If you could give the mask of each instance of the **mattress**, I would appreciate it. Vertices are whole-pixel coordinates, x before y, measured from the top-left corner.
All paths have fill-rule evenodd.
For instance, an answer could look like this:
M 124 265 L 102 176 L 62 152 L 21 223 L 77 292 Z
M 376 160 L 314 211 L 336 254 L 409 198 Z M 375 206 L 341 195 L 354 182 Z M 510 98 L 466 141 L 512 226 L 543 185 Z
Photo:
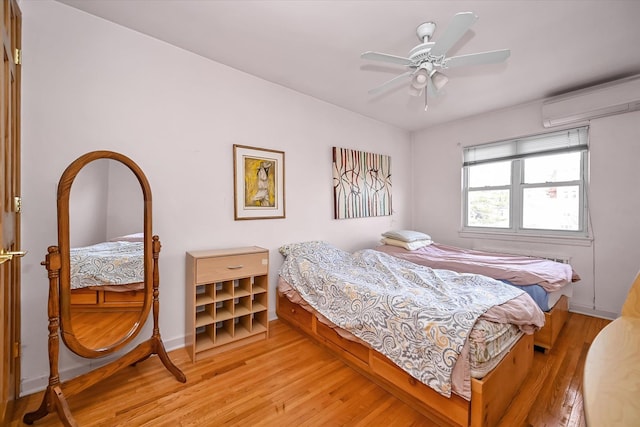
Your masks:
M 81 288 L 85 290 L 96 291 L 123 292 L 140 291 L 145 289 L 144 282 L 139 282 L 135 283 L 126 284 L 118 285 L 112 285 L 92 286 Z
M 501 280 L 501 282 L 514 286 L 526 292 L 536 303 L 540 308 L 542 310 L 546 312 L 550 311 L 556 304 L 562 296 L 572 297 L 574 283 L 568 283 L 556 290 L 548 293 L 544 288 L 539 285 L 529 285 L 523 286 L 519 285 L 515 285 L 505 280 Z
M 477 321 L 468 338 L 469 350 L 469 358 L 471 377 L 478 379 L 482 378 L 497 366 L 497 365 L 523 334 L 518 327 L 512 324 L 504 324 L 492 322 L 481 318 Z
M 556 291 L 548 293 L 548 303 L 549 309 L 553 308 L 562 296 L 566 296 L 569 298 L 571 298 L 573 294 L 574 284 L 570 283 L 560 289 Z

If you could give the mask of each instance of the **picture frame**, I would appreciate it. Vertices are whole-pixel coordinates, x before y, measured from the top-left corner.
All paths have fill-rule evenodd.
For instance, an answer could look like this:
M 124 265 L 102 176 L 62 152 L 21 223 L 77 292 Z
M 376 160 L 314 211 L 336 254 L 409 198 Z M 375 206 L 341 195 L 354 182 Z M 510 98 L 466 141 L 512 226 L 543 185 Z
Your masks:
M 391 169 L 391 156 L 344 148 L 332 147 L 333 169 L 334 211 L 334 219 L 343 219 L 388 216 L 392 214 L 392 192 Z
M 233 144 L 234 170 L 234 220 L 269 219 L 285 218 L 285 171 L 284 162 L 285 152 L 257 147 Z

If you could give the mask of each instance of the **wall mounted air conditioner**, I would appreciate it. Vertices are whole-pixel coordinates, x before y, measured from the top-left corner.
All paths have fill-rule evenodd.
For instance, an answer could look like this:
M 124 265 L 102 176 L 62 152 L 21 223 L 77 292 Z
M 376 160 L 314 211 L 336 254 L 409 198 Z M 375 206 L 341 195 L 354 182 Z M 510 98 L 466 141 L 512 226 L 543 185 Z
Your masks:
M 587 121 L 594 118 L 601 117 L 633 111 L 640 110 L 640 75 L 637 75 L 550 98 L 544 101 L 542 107 L 543 127 L 551 127 Z

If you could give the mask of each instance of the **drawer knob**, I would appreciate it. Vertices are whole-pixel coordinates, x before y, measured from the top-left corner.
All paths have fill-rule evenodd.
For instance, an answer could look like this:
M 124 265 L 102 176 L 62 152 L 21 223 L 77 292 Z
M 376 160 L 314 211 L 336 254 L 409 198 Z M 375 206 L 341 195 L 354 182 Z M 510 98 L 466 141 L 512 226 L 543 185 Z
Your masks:
M 228 266 L 227 268 L 231 270 L 234 270 L 243 268 L 243 265 L 237 265 L 235 266 Z

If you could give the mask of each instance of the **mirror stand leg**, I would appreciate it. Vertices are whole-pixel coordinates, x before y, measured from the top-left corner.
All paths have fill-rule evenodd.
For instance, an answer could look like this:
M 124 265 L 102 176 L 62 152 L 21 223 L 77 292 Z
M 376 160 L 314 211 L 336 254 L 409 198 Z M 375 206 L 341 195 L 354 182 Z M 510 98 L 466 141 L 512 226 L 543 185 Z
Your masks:
M 161 247 L 158 235 L 152 236 L 153 268 L 153 299 L 152 303 L 153 319 L 153 330 L 151 340 L 153 347 L 153 352 L 158 355 L 165 368 L 171 372 L 178 381 L 185 383 L 187 378 L 182 371 L 171 361 L 166 351 L 160 335 L 159 322 L 159 275 L 158 260 Z
M 50 372 L 49 379 L 49 383 L 44 393 L 42 402 L 39 408 L 35 411 L 27 413 L 23 416 L 23 423 L 30 425 L 47 415 L 55 409 L 64 426 L 69 427 L 77 427 L 61 388 L 58 369 L 59 343 L 59 317 L 58 282 L 60 267 L 60 259 L 58 247 L 52 246 L 48 248 L 48 253 L 45 260 L 42 264 L 47 268 L 49 281 L 49 292 L 48 315 L 49 319 L 48 330 L 48 342 L 49 364 Z
M 171 361 L 159 336 L 151 338 L 154 340 L 155 353 L 156 353 L 167 370 L 171 372 L 178 381 L 185 383 L 186 381 L 186 377 L 182 371 Z
M 42 402 L 39 408 L 32 412 L 26 413 L 23 417 L 23 421 L 25 424 L 32 425 L 36 421 L 42 418 L 47 415 L 48 415 L 50 406 L 50 397 L 51 391 L 49 386 L 46 390 L 43 396 Z
M 153 319 L 154 325 L 151 339 L 153 347 L 153 353 L 157 354 L 163 364 L 176 378 L 179 382 L 186 383 L 186 377 L 182 371 L 170 360 L 160 336 L 158 317 L 159 311 L 159 300 L 158 295 L 159 295 L 157 283 L 154 283 L 153 302 Z
M 23 418 L 23 423 L 30 425 L 47 415 L 54 410 L 56 411 L 62 423 L 66 427 L 77 427 L 78 425 L 71 414 L 70 410 L 59 384 L 55 386 L 48 386 L 43 397 L 40 407 L 35 411 L 25 414 Z
M 52 387 L 51 394 L 53 396 L 55 408 L 58 414 L 60 419 L 65 427 L 76 427 L 78 426 L 71 414 L 69 407 L 61 389 L 60 386 Z

